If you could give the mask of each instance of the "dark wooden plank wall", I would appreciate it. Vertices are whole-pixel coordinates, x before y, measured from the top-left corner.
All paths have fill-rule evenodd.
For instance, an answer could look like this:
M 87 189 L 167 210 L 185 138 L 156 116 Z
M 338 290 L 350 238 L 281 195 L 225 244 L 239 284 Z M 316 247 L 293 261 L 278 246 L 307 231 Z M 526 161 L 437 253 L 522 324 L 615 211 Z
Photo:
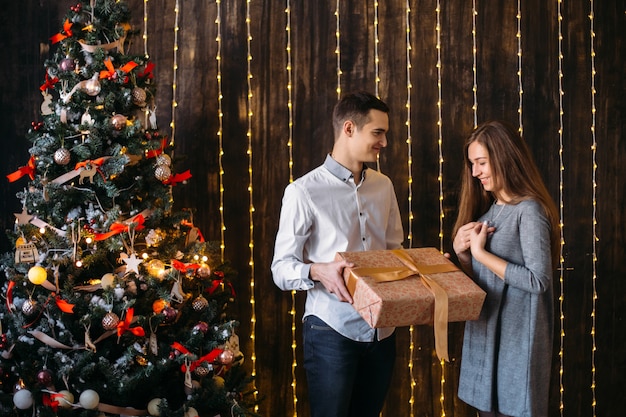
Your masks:
M 624 336 L 625 290 L 624 166 L 625 74 L 625 3 L 620 1 L 562 1 L 563 124 L 563 181 L 564 281 L 555 276 L 556 295 L 562 293 L 563 321 L 556 317 L 557 327 L 550 416 L 558 416 L 561 397 L 565 416 L 621 415 L 626 352 Z M 305 294 L 289 295 L 274 288 L 269 270 L 283 187 L 289 182 L 289 129 L 286 57 L 286 1 L 225 1 L 220 4 L 222 14 L 221 71 L 222 80 L 225 253 L 241 274 L 238 284 L 240 333 L 249 368 L 253 350 L 256 355 L 257 388 L 264 399 L 259 409 L 266 416 L 307 416 L 306 384 L 301 364 L 300 329 L 296 326 L 297 359 L 296 376 L 297 410 L 293 409 L 292 374 L 292 307 L 298 323 Z M 380 159 L 380 168 L 394 180 L 406 227 L 412 211 L 412 246 L 435 246 L 451 252 L 450 232 L 454 219 L 463 138 L 474 124 L 472 82 L 472 2 L 459 0 L 441 2 L 441 148 L 438 143 L 437 1 L 410 1 L 410 125 L 412 165 L 412 205 L 408 204 L 407 87 L 406 0 L 391 0 L 378 4 L 379 84 L 375 83 L 374 1 L 340 1 L 341 90 L 376 89 L 392 108 L 390 142 Z M 193 171 L 191 183 L 174 188 L 177 206 L 197 208 L 195 221 L 208 239 L 220 240 L 220 220 L 216 2 L 205 0 L 180 0 L 176 108 L 172 114 L 175 0 L 131 1 L 134 27 L 141 29 L 144 4 L 148 15 L 148 51 L 156 65 L 159 125 L 166 133 L 174 114 L 177 167 Z M 333 144 L 328 116 L 337 97 L 336 1 L 290 1 L 293 120 L 293 176 L 297 177 L 320 163 Z M 50 36 L 56 32 L 70 1 L 26 0 L 4 4 L 0 27 L 4 56 L 0 71 L 2 169 L 7 174 L 26 162 L 28 145 L 23 139 L 31 121 L 37 120 L 41 99 L 39 92 Z M 521 0 L 521 28 L 523 93 L 522 118 L 523 130 L 555 199 L 560 203 L 558 1 Z M 432 352 L 433 341 L 430 328 L 400 329 L 396 379 L 383 415 L 388 416 L 470 416 L 474 414 L 455 397 L 463 324 L 450 325 L 452 362 L 444 367 L 445 382 L 441 391 L 442 369 Z M 476 20 L 478 121 L 502 117 L 518 124 L 517 2 L 476 2 Z M 0 204 L 3 229 L 9 227 L 19 206 L 14 193 L 25 185 L 2 182 Z M 443 157 L 443 238 L 439 238 L 439 151 Z M 246 18 L 249 12 L 251 93 L 248 99 L 248 50 Z M 414 407 L 410 409 L 411 379 L 408 365 L 413 359 Z M 143 40 L 136 37 L 131 51 L 143 53 Z M 253 205 L 253 251 L 250 247 L 250 210 Z M 252 163 L 252 194 L 248 188 L 250 155 Z M 256 324 L 251 326 L 253 294 Z M 562 349 L 562 398 L 559 392 Z M 247 153 L 250 120 L 251 155 Z M 592 66 L 591 22 L 594 29 Z M 593 216 L 598 240 L 594 242 Z M 248 337 L 255 328 L 254 343 Z

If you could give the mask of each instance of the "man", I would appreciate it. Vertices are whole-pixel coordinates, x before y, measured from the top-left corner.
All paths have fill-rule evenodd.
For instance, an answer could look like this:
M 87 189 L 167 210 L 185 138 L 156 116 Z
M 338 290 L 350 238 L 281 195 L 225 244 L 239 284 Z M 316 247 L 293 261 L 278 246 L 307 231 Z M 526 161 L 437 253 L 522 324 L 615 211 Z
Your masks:
M 351 306 L 352 300 L 342 276 L 344 268 L 354 266 L 348 262 L 335 260 L 336 252 L 393 249 L 400 248 L 403 240 L 402 224 L 394 188 L 388 177 L 366 166 L 365 162 L 375 162 L 381 149 L 387 146 L 386 135 L 389 129 L 388 106 L 370 93 L 358 92 L 343 97 L 336 105 L 333 112 L 334 147 L 322 165 L 287 186 L 284 193 L 272 267 L 273 278 L 276 285 L 284 291 L 303 290 L 308 292 L 303 320 L 304 364 L 307 376 L 311 417 L 379 417 L 388 390 L 395 358 L 395 328 L 372 329 Z

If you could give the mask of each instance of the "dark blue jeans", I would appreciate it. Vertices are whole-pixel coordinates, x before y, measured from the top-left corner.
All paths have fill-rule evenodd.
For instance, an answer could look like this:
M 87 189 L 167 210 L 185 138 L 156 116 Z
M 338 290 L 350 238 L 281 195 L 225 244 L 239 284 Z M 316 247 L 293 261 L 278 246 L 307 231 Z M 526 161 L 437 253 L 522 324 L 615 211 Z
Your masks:
M 309 316 L 304 319 L 303 331 L 304 347 L 304 367 L 306 371 L 311 417 L 379 417 L 390 383 L 396 355 L 395 333 L 389 337 L 380 341 L 366 342 L 357 342 L 342 336 L 317 317 Z

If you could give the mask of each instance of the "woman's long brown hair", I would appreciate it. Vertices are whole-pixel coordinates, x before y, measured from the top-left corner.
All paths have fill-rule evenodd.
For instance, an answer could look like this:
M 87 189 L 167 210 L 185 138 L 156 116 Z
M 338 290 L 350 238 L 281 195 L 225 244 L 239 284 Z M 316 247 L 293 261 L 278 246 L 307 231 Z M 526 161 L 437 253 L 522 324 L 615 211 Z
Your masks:
M 541 205 L 551 225 L 551 249 L 554 268 L 557 264 L 559 251 L 559 216 L 556 206 L 543 181 L 526 143 L 512 126 L 502 121 L 488 121 L 477 127 L 470 135 L 464 144 L 464 168 L 462 173 L 458 215 L 453 230 L 453 238 L 463 225 L 476 220 L 489 209 L 496 197 L 492 193 L 485 190 L 478 179 L 472 176 L 472 165 L 468 155 L 468 147 L 475 142 L 480 143 L 488 152 L 492 178 L 496 189 L 502 189 L 512 200 L 503 202 L 509 204 L 516 204 L 523 200 L 534 199 Z

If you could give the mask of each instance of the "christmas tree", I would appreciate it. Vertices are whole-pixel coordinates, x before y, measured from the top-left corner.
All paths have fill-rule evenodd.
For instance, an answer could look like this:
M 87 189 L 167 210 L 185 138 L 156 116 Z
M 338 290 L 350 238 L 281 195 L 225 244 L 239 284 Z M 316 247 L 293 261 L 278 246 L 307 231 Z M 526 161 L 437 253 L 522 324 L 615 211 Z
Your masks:
M 243 358 L 236 333 L 237 321 L 229 317 L 228 308 L 236 300 L 231 282 L 237 275 L 222 258 L 221 245 L 205 240 L 193 221 L 193 210 L 173 210 L 172 188 L 191 178 L 189 171 L 174 172 L 173 143 L 156 128 L 153 66 L 147 57 L 127 54 L 125 50 L 133 34 L 128 6 L 120 0 L 90 0 L 71 6 L 57 34 L 51 34 L 52 56 L 46 61 L 40 89 L 43 96 L 41 120 L 33 122 L 26 136 L 32 145 L 24 165 L 7 175 L 9 181 L 28 181 L 27 187 L 17 195 L 23 206 L 9 235 L 16 249 L 1 258 L 0 351 L 0 416 L 156 416 L 250 416 L 256 400 L 251 380 L 241 365 Z

